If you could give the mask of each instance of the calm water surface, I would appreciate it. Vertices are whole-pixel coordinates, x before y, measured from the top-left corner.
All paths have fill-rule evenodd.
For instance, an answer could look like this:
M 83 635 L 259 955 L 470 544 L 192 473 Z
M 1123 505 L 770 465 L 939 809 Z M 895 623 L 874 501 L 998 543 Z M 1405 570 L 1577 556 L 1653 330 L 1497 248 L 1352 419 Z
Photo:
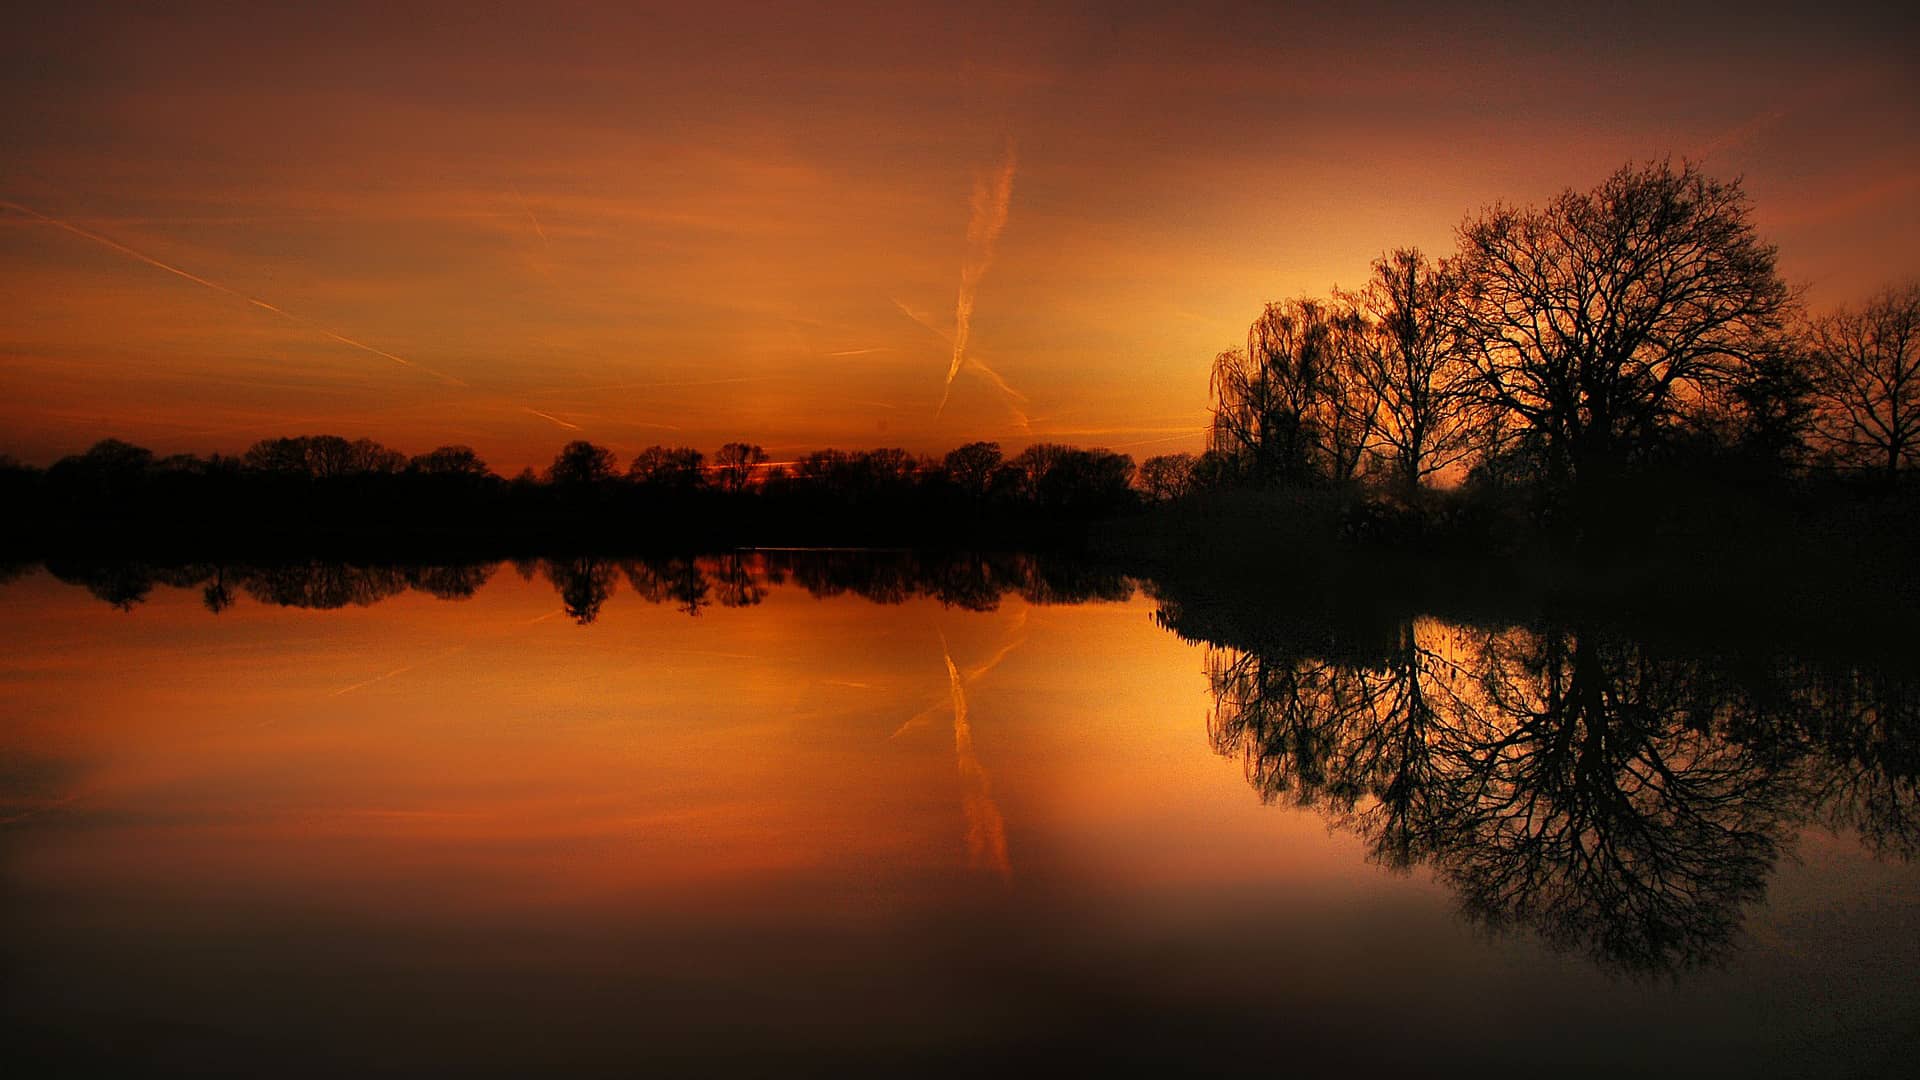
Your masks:
M 1539 1068 L 1722 1075 L 1897 1075 L 1920 1046 L 1920 875 L 1913 864 L 1916 701 L 1907 683 L 1863 667 L 1684 660 L 1599 632 L 1403 619 L 1361 642 L 1280 633 L 1258 646 L 1206 640 L 1206 617 L 1130 581 L 1013 565 L 877 570 L 845 555 L 647 563 L 586 560 L 435 571 L 35 569 L 0 587 L 0 963 L 9 1074 L 479 1074 L 999 1069 L 1024 1061 L 1161 1071 Z

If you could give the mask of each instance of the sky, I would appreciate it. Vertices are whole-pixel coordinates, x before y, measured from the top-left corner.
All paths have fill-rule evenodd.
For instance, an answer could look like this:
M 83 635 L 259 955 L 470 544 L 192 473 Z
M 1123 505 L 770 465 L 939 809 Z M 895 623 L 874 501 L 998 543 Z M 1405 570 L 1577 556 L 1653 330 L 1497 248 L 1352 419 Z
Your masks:
M 1492 203 L 1537 204 L 1633 162 L 1672 157 L 1742 181 L 1783 274 L 1813 308 L 1853 303 L 1920 271 L 1920 15 L 1848 5 L 1722 12 L 1667 2 L 1550 12 L 1513 4 L 1437 16 L 1427 6 L 730 4 L 668 7 L 329 5 L 302 14 L 233 7 L 44 5 L 10 15 L 0 58 L 0 453 L 41 464 L 113 435 L 165 452 L 237 452 L 257 438 L 310 432 L 372 437 L 409 452 L 465 442 L 503 473 L 545 464 L 566 440 L 586 437 L 628 457 L 647 446 L 759 442 L 777 457 L 822 446 L 940 451 L 971 439 L 1099 445 L 1142 456 L 1202 446 L 1212 356 L 1239 343 L 1263 301 L 1361 284 L 1373 259 L 1397 245 L 1448 254 L 1461 219 Z

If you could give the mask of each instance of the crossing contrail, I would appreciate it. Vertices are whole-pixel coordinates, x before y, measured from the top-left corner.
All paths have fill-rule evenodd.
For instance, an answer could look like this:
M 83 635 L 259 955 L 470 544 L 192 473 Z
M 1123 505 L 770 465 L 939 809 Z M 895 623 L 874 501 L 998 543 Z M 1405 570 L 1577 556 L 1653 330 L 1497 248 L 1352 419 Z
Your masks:
M 147 255 L 122 243 L 12 201 L 0 200 L 0 207 L 15 211 L 99 244 L 153 267 L 207 288 L 233 297 L 335 341 L 430 375 L 450 385 L 471 388 L 464 381 L 321 326 L 273 304 Z
M 976 175 L 970 202 L 971 212 L 955 312 L 955 328 L 952 339 L 953 353 L 936 417 L 943 411 L 951 392 L 952 385 L 961 367 L 970 335 L 970 325 L 978 286 L 992 262 L 996 243 L 1007 222 L 1016 163 L 1012 142 L 1008 140 L 1002 163 L 991 172 Z
M 1029 400 L 1024 394 L 1014 388 L 996 371 L 976 356 L 966 355 L 961 362 L 963 367 L 974 370 L 1000 390 L 1007 406 L 1014 416 L 1023 432 L 1031 434 L 1031 421 L 1023 407 Z M 933 324 L 929 319 L 896 298 L 888 297 L 894 306 L 904 315 L 950 346 L 954 345 L 956 338 Z M 943 395 L 941 406 L 942 410 L 947 398 Z
M 967 842 L 970 861 L 973 866 L 993 870 L 1004 878 L 1011 874 L 1003 817 L 992 794 L 990 778 L 979 761 L 974 747 L 962 677 L 942 636 L 943 659 L 949 676 L 954 718 L 956 761 L 963 782 L 962 807 L 968 823 Z

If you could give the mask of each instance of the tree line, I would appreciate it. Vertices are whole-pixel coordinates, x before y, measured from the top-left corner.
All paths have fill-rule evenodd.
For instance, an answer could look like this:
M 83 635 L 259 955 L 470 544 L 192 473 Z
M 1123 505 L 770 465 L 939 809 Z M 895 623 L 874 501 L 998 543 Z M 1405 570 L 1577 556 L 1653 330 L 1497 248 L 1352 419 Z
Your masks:
M 1623 168 L 1590 192 L 1567 191 L 1540 208 L 1495 205 L 1459 225 L 1457 252 L 1438 260 L 1410 247 L 1380 257 L 1361 288 L 1268 303 L 1251 325 L 1244 346 L 1219 353 L 1211 368 L 1213 417 L 1206 454 L 1142 467 L 1154 486 L 1281 485 L 1328 487 L 1364 483 L 1408 497 L 1439 483 L 1529 489 L 1572 500 L 1606 493 L 1654 468 L 1703 464 L 1750 479 L 1840 475 L 1890 487 L 1909 481 L 1920 456 L 1920 282 L 1889 288 L 1861 306 L 1811 314 L 1777 273 L 1775 248 L 1758 237 L 1742 186 L 1709 177 L 1690 164 Z
M 729 442 L 710 455 L 686 446 L 649 446 L 624 463 L 611 449 L 583 440 L 566 444 L 545 468 L 502 477 L 471 446 L 449 445 L 411 456 L 371 439 L 310 435 L 259 440 L 240 455 L 161 455 L 118 439 L 105 439 L 44 469 L 0 460 L 0 503 L 12 508 L 11 545 L 56 551 L 126 535 L 129 522 L 146 534 L 199 542 L 226 539 L 296 543 L 303 538 L 349 535 L 471 542 L 495 553 L 556 538 L 590 546 L 622 546 L 650 539 L 674 546 L 794 543 L 923 543 L 972 538 L 1025 543 L 1073 533 L 1092 519 L 1134 510 L 1143 498 L 1132 457 L 1111 451 L 1037 442 L 1009 456 L 994 442 L 973 442 L 942 455 L 916 455 L 902 449 L 820 450 L 777 462 L 755 443 Z M 428 551 L 372 550 L 375 555 L 431 555 Z

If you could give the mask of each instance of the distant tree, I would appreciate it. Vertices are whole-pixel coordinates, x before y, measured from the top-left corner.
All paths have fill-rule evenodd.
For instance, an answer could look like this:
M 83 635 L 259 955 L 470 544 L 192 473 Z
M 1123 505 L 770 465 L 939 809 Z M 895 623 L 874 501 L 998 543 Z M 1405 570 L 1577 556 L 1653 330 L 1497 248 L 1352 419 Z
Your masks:
M 566 444 L 547 470 L 546 480 L 557 487 L 583 487 L 604 483 L 616 476 L 617 460 L 612 451 L 585 440 L 577 440 Z
M 243 465 L 249 470 L 318 479 L 329 479 L 353 475 L 398 473 L 408 465 L 405 456 L 371 439 L 348 440 L 336 435 L 312 435 L 259 440 L 243 456 Z
M 409 470 L 418 475 L 427 476 L 479 479 L 491 475 L 486 463 L 473 448 L 463 445 L 447 445 L 413 457 L 408 464 Z
M 644 450 L 633 459 L 628 471 L 631 480 L 660 491 L 685 492 L 696 490 L 704 484 L 704 456 L 700 451 L 685 447 L 668 447 L 656 445 Z
M 1036 443 L 1005 463 L 1000 471 L 1011 496 L 1043 510 L 1082 512 L 1111 510 L 1125 505 L 1133 499 L 1132 483 L 1135 467 L 1130 457 L 1103 449 L 1082 449 L 1049 443 Z
M 1370 281 L 1359 292 L 1342 296 L 1365 321 L 1351 369 L 1379 403 L 1372 434 L 1388 453 L 1393 481 L 1402 491 L 1416 491 L 1427 477 L 1461 461 L 1471 449 L 1478 419 L 1472 407 L 1471 367 L 1466 363 L 1455 296 L 1455 275 L 1447 264 L 1436 265 L 1417 249 L 1401 248 L 1375 261 Z
M 154 465 L 154 454 L 149 450 L 118 439 L 111 438 L 98 441 L 84 453 L 63 458 L 48 469 L 45 478 L 51 489 L 69 496 L 116 501 L 131 499 L 143 493 Z
M 361 438 L 353 442 L 349 447 L 348 472 L 371 474 L 396 474 L 405 470 L 408 464 L 407 456 L 371 439 Z
M 768 455 L 762 447 L 744 442 L 730 442 L 723 445 L 716 454 L 714 460 L 720 485 L 725 491 L 736 492 L 744 490 L 750 483 L 755 468 L 768 460 Z
M 1140 488 L 1148 501 L 1161 502 L 1176 499 L 1186 494 L 1190 489 L 1197 460 L 1193 454 L 1181 452 L 1147 458 L 1139 467 L 1138 478 Z
M 1859 310 L 1843 308 L 1812 321 L 1809 334 L 1819 412 L 1819 433 L 1824 446 L 1844 465 L 1878 473 L 1890 481 L 1920 461 L 1920 281 L 1880 293 Z
M 151 467 L 154 462 L 154 455 L 151 450 L 114 438 L 107 438 L 94 443 L 77 461 L 92 471 L 105 474 L 128 475 L 139 473 Z
M 978 441 L 960 447 L 948 452 L 943 460 L 946 477 L 956 487 L 975 500 L 984 499 L 989 490 L 994 472 L 1004 459 L 998 442 Z
M 1741 186 L 1709 179 L 1692 166 L 1663 163 L 1621 169 L 1590 193 L 1565 192 L 1540 209 L 1492 208 L 1461 226 L 1458 271 L 1469 358 L 1485 401 L 1518 421 L 1515 431 L 1537 434 L 1547 475 L 1558 484 L 1603 479 L 1659 439 L 1710 386 L 1726 382 L 1777 338 L 1790 297 L 1775 268 L 1775 250 L 1756 239 Z

